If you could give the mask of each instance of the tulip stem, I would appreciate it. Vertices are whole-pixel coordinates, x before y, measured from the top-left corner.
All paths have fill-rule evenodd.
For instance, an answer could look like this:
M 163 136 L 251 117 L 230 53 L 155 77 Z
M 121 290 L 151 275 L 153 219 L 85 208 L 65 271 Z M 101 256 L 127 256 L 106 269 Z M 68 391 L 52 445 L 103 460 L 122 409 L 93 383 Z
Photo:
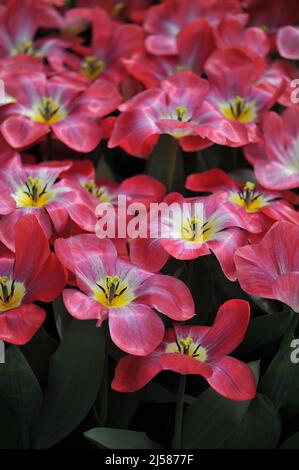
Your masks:
M 169 192 L 173 190 L 173 188 L 175 173 L 176 167 L 177 157 L 179 149 L 179 141 L 176 139 L 172 138 L 169 147 L 168 164 L 166 178 L 166 185 Z
M 186 382 L 186 375 L 181 375 L 178 388 L 177 397 L 176 407 L 175 420 L 174 428 L 173 443 L 173 449 L 182 449 L 182 433 L 183 417 L 184 401 Z

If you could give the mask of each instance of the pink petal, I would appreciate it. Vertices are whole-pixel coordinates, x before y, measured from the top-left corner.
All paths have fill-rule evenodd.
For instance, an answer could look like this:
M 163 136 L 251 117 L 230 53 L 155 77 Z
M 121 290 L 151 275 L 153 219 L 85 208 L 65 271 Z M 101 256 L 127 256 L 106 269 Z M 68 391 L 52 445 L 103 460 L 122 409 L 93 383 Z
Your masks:
M 81 289 L 88 293 L 90 292 L 90 282 L 95 284 L 99 280 L 99 276 L 115 272 L 115 267 L 117 256 L 117 251 L 112 241 L 108 239 L 100 239 L 92 234 L 84 234 L 71 237 L 67 239 L 61 239 L 56 240 L 54 245 L 56 254 L 61 263 L 70 271 L 75 275 L 79 276 L 78 281 Z
M 224 273 L 229 280 L 234 281 L 237 277 L 234 256 L 238 248 L 247 245 L 248 242 L 245 234 L 242 230 L 233 227 L 226 230 L 221 233 L 221 240 L 217 240 L 209 242 L 209 248 L 213 251 L 219 262 Z
M 3 217 L 0 221 L 0 239 L 11 251 L 15 251 L 15 238 L 16 224 L 21 217 L 28 215 L 32 215 L 37 218 L 47 238 L 51 238 L 50 237 L 52 233 L 52 229 L 50 221 L 48 216 L 43 209 L 35 209 L 31 211 L 27 211 L 22 209 L 17 209 L 12 213 L 8 215 Z
M 177 54 L 177 47 L 175 37 L 169 37 L 162 35 L 151 35 L 147 37 L 145 41 L 146 49 L 152 54 L 161 56 L 168 55 L 173 55 Z
M 97 301 L 75 289 L 67 289 L 63 291 L 63 298 L 65 306 L 69 313 L 75 318 L 81 320 L 85 320 L 94 319 L 98 320 L 97 325 L 99 327 L 101 323 L 107 316 L 107 310 L 102 307 Z
M 299 272 L 293 272 L 289 273 L 280 275 L 273 284 L 273 294 L 275 298 L 283 302 L 292 308 L 293 312 L 299 313 Z
M 163 247 L 158 239 L 151 239 L 137 238 L 130 241 L 130 258 L 131 262 L 144 269 L 151 272 L 157 272 L 161 270 L 164 266 L 169 258 L 169 254 Z
M 20 115 L 18 116 L 12 116 L 5 120 L 1 125 L 1 130 L 2 134 L 8 143 L 14 148 L 24 148 L 35 143 L 41 138 L 47 134 L 48 130 L 48 126 L 44 124 L 37 123 L 24 116 Z
M 79 111 L 83 114 L 88 117 L 92 117 L 97 118 L 102 117 L 114 111 L 121 102 L 122 98 L 115 85 L 105 80 L 101 79 L 93 83 L 80 97 L 76 102 L 76 111 Z
M 96 123 L 80 114 L 74 113 L 62 121 L 57 123 L 52 126 L 53 131 L 58 140 L 61 140 L 65 145 L 78 152 L 86 153 L 94 150 L 99 143 L 102 137 L 102 132 L 100 128 Z
M 277 34 L 277 44 L 278 50 L 282 57 L 295 60 L 299 59 L 299 28 L 291 26 L 287 26 L 280 28 Z
M 157 356 L 158 355 L 152 354 L 146 357 L 139 357 L 128 355 L 121 359 L 115 370 L 115 376 L 110 387 L 116 391 L 126 393 L 133 392 L 142 388 L 154 378 L 162 369 Z
M 163 340 L 164 332 L 164 325 L 162 321 L 149 306 L 140 304 L 134 302 L 126 307 L 109 309 L 109 327 L 112 340 L 119 348 L 131 354 L 139 356 L 145 356 L 154 351 Z
M 110 141 L 109 142 L 108 147 L 113 148 L 120 144 L 125 143 L 127 149 L 134 155 L 142 155 L 142 148 L 144 143 L 152 136 L 160 133 L 160 132 L 155 123 L 145 110 L 141 109 L 135 109 L 123 113 L 118 117 L 115 123 Z
M 298 243 L 299 235 L 299 228 L 295 225 L 285 221 L 274 224 L 264 237 L 260 243 L 249 246 L 245 246 L 237 250 L 235 258 L 238 279 L 243 290 L 254 295 L 274 299 L 275 295 L 273 291 L 273 282 L 282 274 L 297 271 L 299 264 L 299 247 Z
M 18 345 L 22 345 L 28 342 L 34 335 L 41 326 L 44 321 L 46 316 L 44 310 L 33 304 L 23 305 L 15 309 L 0 314 L 0 336 L 1 340 Z
M 45 263 L 48 259 L 50 255 L 50 249 L 48 240 L 37 218 L 33 215 L 28 215 L 21 218 L 17 223 L 15 229 L 15 252 L 16 260 L 14 270 L 15 279 L 25 282 L 26 287 L 32 279 L 39 275 Z
M 208 363 L 198 361 L 198 360 L 189 356 L 180 354 L 172 353 L 161 355 L 160 360 L 163 369 L 171 370 L 178 373 L 185 375 L 193 374 L 200 375 L 206 378 L 210 377 L 212 373 L 212 369 Z
M 213 371 L 212 376 L 207 380 L 213 389 L 226 398 L 233 400 L 250 400 L 254 398 L 256 394 L 256 383 L 254 373 L 247 365 L 236 359 L 231 357 L 223 357 L 211 364 Z
M 194 315 L 194 302 L 191 294 L 187 286 L 181 281 L 173 277 L 165 275 L 153 274 L 143 282 L 138 293 L 138 301 L 149 305 L 164 314 L 175 320 L 186 320 L 192 318 Z
M 209 192 L 213 193 L 219 191 L 226 191 L 231 189 L 234 190 L 238 190 L 238 187 L 234 180 L 226 173 L 222 170 L 217 168 L 205 172 L 192 174 L 188 176 L 185 184 L 186 188 L 192 191 L 201 192 Z
M 208 359 L 229 354 L 240 344 L 243 339 L 247 329 L 250 317 L 250 308 L 249 303 L 243 300 L 235 299 L 225 302 L 219 309 L 213 325 L 205 336 L 202 342 L 203 346 L 208 349 Z
M 50 302 L 56 298 L 62 291 L 65 286 L 66 281 L 66 277 L 65 272 L 62 266 L 54 253 L 51 253 L 47 260 L 42 269 L 38 274 L 33 281 L 26 286 L 26 296 L 25 298 L 28 303 L 38 300 L 44 302 Z

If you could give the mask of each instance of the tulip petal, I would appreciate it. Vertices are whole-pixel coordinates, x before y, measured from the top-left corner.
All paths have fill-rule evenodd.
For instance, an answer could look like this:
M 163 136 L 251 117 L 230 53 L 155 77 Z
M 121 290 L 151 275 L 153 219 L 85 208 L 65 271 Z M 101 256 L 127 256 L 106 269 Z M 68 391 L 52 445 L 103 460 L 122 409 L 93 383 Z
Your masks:
M 161 355 L 160 362 L 163 368 L 169 370 L 185 375 L 193 374 L 200 375 L 206 378 L 210 377 L 212 373 L 212 369 L 208 363 L 199 361 L 191 356 L 180 354 L 170 353 Z
M 44 310 L 33 304 L 27 304 L 0 314 L 0 339 L 9 343 L 17 345 L 22 345 L 28 342 L 42 325 L 46 317 Z
M 102 137 L 102 132 L 99 126 L 94 122 L 83 115 L 73 113 L 64 120 L 52 125 L 53 131 L 58 140 L 61 140 L 65 145 L 78 152 L 86 153 L 92 151 L 99 143 Z
M 225 302 L 219 309 L 215 321 L 213 325 L 204 337 L 202 341 L 203 346 L 208 350 L 208 359 L 229 354 L 240 344 L 243 339 L 249 323 L 250 315 L 250 308 L 249 303 L 243 300 L 235 299 Z
M 194 315 L 194 302 L 190 291 L 186 285 L 181 281 L 173 277 L 165 275 L 154 274 L 148 277 L 142 284 L 140 288 L 138 299 L 141 302 L 150 305 L 160 312 L 175 320 L 186 320 L 192 318 Z
M 101 323 L 107 316 L 107 309 L 104 309 L 98 302 L 77 290 L 75 289 L 65 289 L 63 292 L 63 298 L 65 306 L 69 313 L 75 318 L 81 320 L 85 320 L 94 319 L 98 320 L 97 325 L 99 327 Z
M 225 356 L 216 361 L 211 364 L 213 371 L 212 376 L 207 379 L 212 388 L 225 397 L 232 400 L 250 400 L 254 398 L 256 394 L 256 383 L 254 373 L 247 365 L 236 359 L 231 357 Z
M 283 302 L 292 308 L 295 312 L 299 313 L 299 272 L 290 272 L 292 273 L 283 274 L 279 276 L 273 284 L 273 293 L 275 298 Z
M 128 355 L 121 359 L 115 370 L 115 376 L 111 385 L 112 389 L 121 392 L 127 393 L 136 391 L 142 388 L 154 378 L 162 369 L 162 367 L 159 362 L 157 355 L 151 354 L 150 356 L 144 357 Z
M 26 296 L 25 298 L 28 303 L 38 300 L 44 302 L 50 302 L 56 298 L 62 291 L 65 285 L 66 281 L 66 276 L 63 268 L 59 261 L 54 253 L 51 253 L 47 260 L 42 269 L 34 279 L 33 281 L 26 286 Z
M 50 255 L 50 249 L 48 240 L 37 218 L 33 215 L 28 215 L 21 218 L 16 224 L 15 237 L 15 252 L 16 260 L 14 270 L 15 279 L 24 282 L 26 286 L 29 285 L 30 281 L 39 275 Z
M 118 309 L 116 308 L 109 309 L 109 327 L 112 340 L 119 348 L 131 354 L 139 356 L 145 356 L 154 351 L 163 340 L 164 330 L 164 325 L 162 321 L 149 306 L 136 303 L 132 303 L 126 307 Z
M 7 142 L 14 148 L 22 149 L 36 142 L 48 133 L 49 130 L 47 125 L 38 123 L 31 120 L 24 116 L 20 115 L 18 116 L 12 116 L 8 118 L 3 122 L 1 126 L 1 130 L 2 134 Z

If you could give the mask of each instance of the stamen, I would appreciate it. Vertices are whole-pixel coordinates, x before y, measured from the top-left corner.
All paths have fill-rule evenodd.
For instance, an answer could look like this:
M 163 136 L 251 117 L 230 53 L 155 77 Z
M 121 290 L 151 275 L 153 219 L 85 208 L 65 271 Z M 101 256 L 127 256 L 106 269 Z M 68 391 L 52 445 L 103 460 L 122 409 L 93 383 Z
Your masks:
M 51 99 L 53 98 L 47 97 L 43 97 L 41 105 L 38 109 L 42 117 L 43 117 L 46 122 L 51 120 L 58 112 L 60 108 L 60 106 Z
M 98 76 L 102 74 L 105 69 L 105 63 L 103 60 L 99 59 L 95 56 L 87 56 L 82 64 L 81 71 L 81 73 L 87 77 L 92 80 L 96 79 Z
M 111 276 L 107 276 L 104 282 L 98 282 L 96 285 L 101 291 L 104 295 L 108 305 L 110 305 L 108 306 L 115 305 L 114 299 L 119 299 L 122 301 L 127 302 L 128 299 L 124 297 L 124 298 L 121 299 L 122 295 L 128 290 L 128 286 L 122 286 L 122 284 L 121 280 L 118 275 L 113 277 Z
M 187 108 L 182 106 L 178 106 L 176 109 L 177 117 L 180 122 L 183 120 L 184 116 L 188 113 L 188 109 Z

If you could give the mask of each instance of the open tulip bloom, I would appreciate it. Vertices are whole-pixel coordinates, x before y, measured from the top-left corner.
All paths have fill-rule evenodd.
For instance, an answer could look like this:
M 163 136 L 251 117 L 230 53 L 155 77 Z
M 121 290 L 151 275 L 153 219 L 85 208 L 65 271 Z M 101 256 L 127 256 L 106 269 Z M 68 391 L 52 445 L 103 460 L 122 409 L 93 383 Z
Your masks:
M 260 243 L 242 247 L 236 251 L 235 259 L 238 279 L 244 291 L 257 296 L 279 300 L 291 307 L 294 311 L 299 313 L 299 247 L 298 243 L 299 237 L 299 228 L 293 224 L 284 221 L 278 222 L 269 230 Z
M 299 226 L 299 214 L 291 203 L 299 204 L 299 198 L 295 193 L 284 191 L 286 192 L 270 191 L 251 181 L 247 181 L 243 184 L 236 181 L 220 169 L 215 169 L 210 171 L 189 175 L 186 182 L 186 186 L 189 190 L 201 192 L 211 192 L 215 194 L 220 193 L 225 191 L 228 196 L 227 203 L 233 213 L 234 211 L 243 221 L 243 227 L 249 231 L 255 233 L 263 232 L 268 227 L 269 221 L 284 220 L 289 220 Z
M 51 253 L 48 241 L 35 215 L 26 215 L 16 223 L 15 248 L 15 255 L 1 250 L 0 261 L 0 339 L 10 343 L 21 345 L 27 343 L 37 331 L 45 320 L 46 315 L 44 310 L 33 302 L 35 301 L 50 302 L 56 298 L 63 288 L 66 280 L 64 271 L 55 254 Z
M 2 217 L 0 221 L 0 240 L 10 249 L 14 249 L 14 240 L 12 236 L 16 229 L 16 223 L 23 215 L 33 214 L 38 218 L 44 232 L 49 239 L 54 232 L 60 233 L 66 225 L 69 219 L 80 228 L 93 233 L 96 221 L 93 202 L 90 195 L 73 182 L 63 180 L 56 182 L 59 175 L 70 167 L 71 163 L 50 162 L 37 165 L 22 165 L 19 155 L 16 155 L 0 168 L 0 175 L 2 183 L 0 191 L 1 196 L 0 211 Z
M 167 330 L 163 341 L 155 351 L 146 357 L 140 357 L 128 355 L 121 359 L 117 366 L 114 379 L 112 383 L 112 388 L 120 392 L 132 392 L 141 388 L 160 372 L 164 370 L 170 370 L 185 375 L 193 374 L 203 376 L 216 391 L 227 398 L 234 400 L 250 400 L 255 396 L 256 386 L 253 372 L 247 365 L 232 357 L 228 356 L 241 342 L 246 331 L 250 315 L 249 304 L 241 300 L 229 300 L 219 308 L 214 324 L 210 327 L 182 325 L 176 324 L 171 328 Z
M 193 457 L 186 454 L 168 455 L 164 449 L 298 448 L 299 326 L 299 0 L 0 0 L 0 448 L 24 448 L 87 447 L 160 449 L 152 464 L 190 463 Z M 137 459 L 114 456 L 104 464 L 137 463 Z
M 109 240 L 100 240 L 94 235 L 83 234 L 67 239 L 58 239 L 55 243 L 55 252 L 62 263 L 76 278 L 76 282 L 79 289 L 67 289 L 62 293 L 65 305 L 70 314 L 76 318 L 82 319 L 96 319 L 98 327 L 108 318 L 110 334 L 112 339 L 117 346 L 127 352 L 138 355 L 145 355 L 153 351 L 162 340 L 164 332 L 164 326 L 162 321 L 154 311 L 155 309 L 175 320 L 186 320 L 194 317 L 194 303 L 190 292 L 183 282 L 170 276 L 155 274 L 145 271 L 118 257 L 114 244 Z
M 28 73 L 24 76 L 19 74 L 4 74 L 3 79 L 9 93 L 16 101 L 15 104 L 11 104 L 0 111 L 2 120 L 1 130 L 4 137 L 11 146 L 19 149 L 34 144 L 50 132 L 67 146 L 79 152 L 88 152 L 94 149 L 99 143 L 102 137 L 101 128 L 96 124 L 95 119 L 105 116 L 114 110 L 121 101 L 120 95 L 113 85 L 105 81 L 97 81 L 86 90 L 80 85 L 66 81 L 62 78 L 56 78 L 48 79 L 43 73 L 35 72 Z
M 291 106 L 285 110 L 283 114 L 280 116 L 273 112 L 266 113 L 263 120 L 263 135 L 264 141 L 263 145 L 249 145 L 245 147 L 245 155 L 248 160 L 254 167 L 255 174 L 259 182 L 265 187 L 271 189 L 292 189 L 298 187 L 299 183 L 299 111 L 296 106 Z
M 244 223 L 237 213 L 230 210 L 226 204 L 227 198 L 226 194 L 222 193 L 208 197 L 184 199 L 182 195 L 175 193 L 171 193 L 163 201 L 170 205 L 175 204 L 173 213 L 166 212 L 159 216 L 153 233 L 147 238 L 136 238 L 130 242 L 130 252 L 133 262 L 154 271 L 161 269 L 165 264 L 169 255 L 180 260 L 192 260 L 209 254 L 213 252 L 218 259 L 224 273 L 231 280 L 235 280 L 236 276 L 233 258 L 236 248 L 247 244 L 247 238 L 241 227 L 245 228 Z

